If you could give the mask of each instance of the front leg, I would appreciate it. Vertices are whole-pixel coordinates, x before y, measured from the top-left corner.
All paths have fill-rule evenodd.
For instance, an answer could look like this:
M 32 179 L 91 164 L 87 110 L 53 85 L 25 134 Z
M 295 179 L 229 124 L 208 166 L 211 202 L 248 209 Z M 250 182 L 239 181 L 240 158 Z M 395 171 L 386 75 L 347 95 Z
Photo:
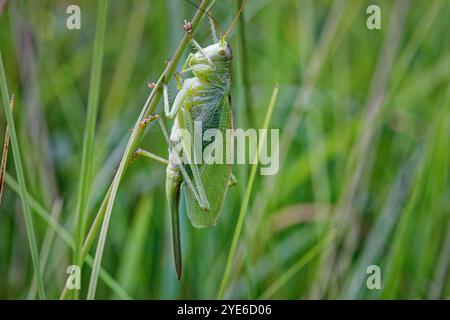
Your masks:
M 203 49 L 198 43 L 192 36 L 192 24 L 190 21 L 184 20 L 183 28 L 188 36 L 190 41 L 195 48 L 207 59 L 209 64 L 212 66 L 214 66 L 213 62 L 212 61 L 206 54 L 203 50 Z
M 190 71 L 192 70 L 189 66 L 188 68 L 189 62 L 194 55 L 192 52 L 190 52 L 187 57 L 185 61 L 182 66 L 181 73 L 185 73 Z
M 175 72 L 173 76 L 177 84 L 178 93 L 171 111 L 170 105 L 170 101 L 168 92 L 168 88 L 166 84 L 163 84 L 163 92 L 164 110 L 165 114 L 169 119 L 173 119 L 181 106 L 184 100 L 186 92 L 183 92 L 183 79 L 181 74 L 188 71 L 192 69 L 186 70 L 185 67 L 190 59 L 193 53 L 190 53 L 187 58 L 182 68 L 181 72 Z
M 172 120 L 173 120 L 188 96 L 188 92 L 186 88 L 182 87 L 180 91 L 178 92 L 171 109 L 170 106 L 168 90 L 167 86 L 164 83 L 163 87 L 164 107 L 165 116 Z
M 183 74 L 192 70 L 190 67 L 188 67 L 190 59 L 192 58 L 193 54 L 194 53 L 189 53 L 183 64 L 181 68 L 181 71 L 178 72 L 176 71 L 173 76 L 177 84 L 177 89 L 180 90 L 182 89 L 183 81 Z
M 179 92 L 182 88 L 183 82 L 183 78 L 181 73 L 179 72 L 175 72 L 174 74 L 174 78 L 177 84 L 177 89 Z
M 191 38 L 190 37 L 190 41 L 199 52 L 207 59 L 208 63 L 212 66 L 214 65 L 212 61 L 206 54 L 203 49 L 198 43 L 195 39 Z

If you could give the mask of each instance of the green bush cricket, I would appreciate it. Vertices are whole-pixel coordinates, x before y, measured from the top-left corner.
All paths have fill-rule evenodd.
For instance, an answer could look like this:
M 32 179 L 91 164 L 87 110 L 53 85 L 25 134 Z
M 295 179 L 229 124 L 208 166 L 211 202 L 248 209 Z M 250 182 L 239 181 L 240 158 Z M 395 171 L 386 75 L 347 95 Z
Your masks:
M 207 129 L 218 129 L 225 137 L 227 129 L 233 129 L 231 98 L 230 94 L 232 50 L 226 39 L 236 21 L 245 6 L 245 1 L 225 34 L 222 33 L 218 24 L 212 16 L 205 12 L 217 28 L 220 34 L 220 39 L 214 44 L 203 49 L 192 37 L 191 42 L 198 52 L 189 54 L 180 73 L 191 71 L 194 76 L 181 83 L 181 77 L 176 78 L 180 89 L 171 108 L 169 102 L 168 89 L 164 84 L 164 112 L 167 118 L 174 121 L 170 136 L 159 114 L 154 114 L 142 121 L 142 127 L 157 119 L 169 148 L 169 159 L 167 160 L 149 152 L 141 149 L 136 150 L 136 156 L 143 156 L 160 162 L 167 165 L 166 176 L 166 195 L 170 214 L 174 261 L 177 277 L 181 279 L 182 265 L 182 259 L 179 220 L 179 209 L 181 192 L 184 192 L 187 214 L 193 226 L 199 228 L 211 226 L 215 224 L 223 204 L 229 185 L 236 183 L 231 171 L 231 165 L 227 163 L 213 164 L 199 164 L 195 160 L 198 153 L 202 154 L 206 146 L 215 142 L 196 141 L 192 144 L 180 133 L 180 129 L 186 130 L 195 139 L 200 139 L 194 132 L 194 123 L 202 122 L 202 137 Z M 186 32 L 190 33 L 190 23 L 185 21 L 184 28 Z M 183 150 L 175 150 L 175 145 L 181 145 Z M 183 155 L 188 159 L 187 163 L 180 160 Z M 228 145 L 224 155 L 231 151 Z

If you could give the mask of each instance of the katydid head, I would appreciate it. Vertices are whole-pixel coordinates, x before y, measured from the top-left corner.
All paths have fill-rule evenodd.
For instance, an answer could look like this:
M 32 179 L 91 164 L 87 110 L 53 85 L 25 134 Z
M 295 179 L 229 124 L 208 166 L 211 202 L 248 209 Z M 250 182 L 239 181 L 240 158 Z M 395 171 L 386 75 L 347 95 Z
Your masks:
M 216 19 L 206 10 L 201 9 L 190 1 L 186 0 L 185 1 L 193 5 L 204 12 L 210 19 L 214 25 L 216 29 L 220 35 L 220 38 L 218 42 L 209 46 L 205 48 L 193 55 L 188 64 L 192 67 L 199 64 L 210 63 L 228 63 L 232 61 L 233 56 L 231 48 L 226 39 L 228 35 L 229 35 L 238 19 L 247 3 L 248 0 L 244 0 L 238 12 L 234 18 L 232 22 L 225 33 L 223 33 Z
M 225 41 L 220 41 L 207 47 L 202 50 L 204 52 L 198 52 L 191 58 L 190 65 L 192 66 L 196 64 L 200 64 L 207 63 L 207 59 L 215 63 L 227 62 L 231 61 L 233 57 L 231 48 L 229 44 Z

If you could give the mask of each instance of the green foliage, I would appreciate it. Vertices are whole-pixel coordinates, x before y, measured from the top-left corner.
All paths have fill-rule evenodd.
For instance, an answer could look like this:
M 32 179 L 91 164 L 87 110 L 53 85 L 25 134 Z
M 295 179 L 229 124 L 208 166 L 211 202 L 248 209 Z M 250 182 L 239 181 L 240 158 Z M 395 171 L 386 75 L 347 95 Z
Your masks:
M 262 128 L 273 88 L 279 82 L 279 93 L 269 126 L 280 129 L 280 170 L 276 176 L 262 176 L 249 165 L 235 165 L 233 169 L 239 184 L 229 189 L 222 211 L 214 228 L 193 229 L 182 205 L 180 218 L 184 265 L 182 281 L 177 281 L 172 265 L 169 219 L 165 199 L 165 166 L 143 159 L 135 160 L 120 180 L 110 209 L 104 246 L 99 254 L 96 298 L 231 298 L 357 298 L 448 298 L 450 294 L 450 158 L 448 148 L 450 129 L 450 42 L 442 40 L 450 26 L 447 16 L 450 4 L 444 1 L 377 1 L 382 13 L 381 30 L 366 29 L 366 9 L 372 1 L 250 0 L 229 38 L 234 57 L 232 90 L 235 128 Z M 11 135 L 11 149 L 0 212 L 0 298 L 35 298 L 45 290 L 46 298 L 59 298 L 67 280 L 66 269 L 81 246 L 77 233 L 87 233 L 104 201 L 142 107 L 150 93 L 147 82 L 157 82 L 166 67 L 163 62 L 176 55 L 180 62 L 193 48 L 184 44 L 183 18 L 192 18 L 196 9 L 182 1 L 109 1 L 103 49 L 93 57 L 99 11 L 96 1 L 78 0 L 82 15 L 81 31 L 66 29 L 66 2 L 54 1 L 10 1 L 0 14 L 0 47 L 6 76 L 1 79 L 3 93 L 15 94 L 15 136 Z M 148 128 L 138 145 L 166 158 L 168 148 L 156 124 Z M 229 0 L 215 3 L 211 12 L 225 30 L 243 1 Z M 86 298 L 99 233 L 94 234 L 82 273 L 80 298 Z M 381 290 L 369 290 L 366 285 L 368 265 L 381 267 Z M 212 43 L 206 19 L 197 28 L 195 37 L 203 47 Z M 3 95 L 0 117 L 0 142 L 5 134 L 8 98 Z M 156 111 L 162 113 L 161 92 L 157 90 Z M 91 73 L 99 82 L 96 88 L 90 79 Z M 34 281 L 42 274 L 43 286 Z M 77 213 L 87 208 L 77 223 Z

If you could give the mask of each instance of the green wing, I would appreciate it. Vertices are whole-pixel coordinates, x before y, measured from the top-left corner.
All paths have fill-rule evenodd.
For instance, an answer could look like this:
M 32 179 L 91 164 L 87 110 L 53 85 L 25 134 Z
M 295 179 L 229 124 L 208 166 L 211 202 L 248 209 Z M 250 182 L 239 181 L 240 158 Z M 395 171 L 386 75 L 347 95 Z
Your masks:
M 199 166 L 200 175 L 210 207 L 209 211 L 204 211 L 199 207 L 191 190 L 183 184 L 183 188 L 185 196 L 186 208 L 188 216 L 193 226 L 200 228 L 215 225 L 226 195 L 230 179 L 231 171 L 231 164 L 204 164 Z M 226 94 L 217 106 L 217 112 L 211 112 L 211 114 L 219 118 L 217 122 L 218 128 L 222 132 L 223 142 L 223 154 L 224 158 L 230 150 L 226 150 L 226 145 L 225 141 L 227 128 L 233 128 L 232 121 L 232 114 L 229 102 L 229 98 Z M 204 122 L 211 122 L 212 119 L 203 119 Z

